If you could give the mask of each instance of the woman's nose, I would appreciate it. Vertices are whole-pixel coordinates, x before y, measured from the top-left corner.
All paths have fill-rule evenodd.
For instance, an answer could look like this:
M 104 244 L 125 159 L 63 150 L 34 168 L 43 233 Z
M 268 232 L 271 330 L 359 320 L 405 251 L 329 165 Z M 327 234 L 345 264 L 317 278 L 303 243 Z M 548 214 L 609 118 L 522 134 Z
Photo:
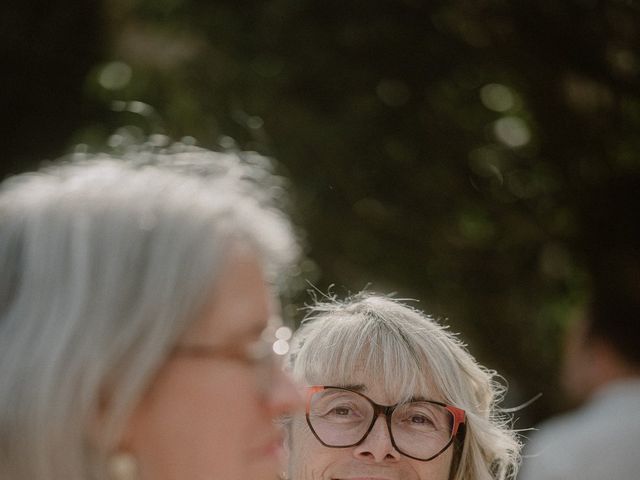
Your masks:
M 390 432 L 384 415 L 379 415 L 369 433 L 362 443 L 354 447 L 354 455 L 361 460 L 372 461 L 376 463 L 385 462 L 394 462 L 400 459 L 400 454 L 393 445 Z

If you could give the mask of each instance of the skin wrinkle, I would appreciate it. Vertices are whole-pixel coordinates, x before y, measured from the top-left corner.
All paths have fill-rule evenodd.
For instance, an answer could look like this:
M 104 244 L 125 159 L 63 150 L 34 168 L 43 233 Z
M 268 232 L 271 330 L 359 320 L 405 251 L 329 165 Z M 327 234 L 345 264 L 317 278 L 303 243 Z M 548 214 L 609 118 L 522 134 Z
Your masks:
M 376 421 L 372 430 L 364 441 L 358 446 L 343 448 L 333 448 L 322 446 L 309 429 L 304 418 L 298 415 L 291 426 L 292 444 L 295 451 L 290 453 L 293 467 L 292 480 L 339 480 L 356 475 L 360 477 L 381 477 L 396 480 L 447 480 L 450 475 L 450 468 L 453 456 L 453 447 L 451 446 L 436 459 L 426 462 L 411 459 L 397 452 L 392 444 L 385 419 L 381 416 Z M 388 404 L 396 404 L 398 399 L 374 383 L 368 382 L 368 384 L 352 385 L 366 394 L 377 403 L 384 399 Z

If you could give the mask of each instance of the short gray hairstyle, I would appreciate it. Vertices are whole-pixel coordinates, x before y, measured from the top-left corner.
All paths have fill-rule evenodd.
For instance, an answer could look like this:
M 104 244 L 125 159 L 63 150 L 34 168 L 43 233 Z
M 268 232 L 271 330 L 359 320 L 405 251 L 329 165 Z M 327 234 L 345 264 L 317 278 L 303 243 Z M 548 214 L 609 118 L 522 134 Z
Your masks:
M 456 336 L 424 313 L 390 297 L 361 292 L 343 301 L 329 298 L 310 307 L 301 327 L 294 336 L 288 359 L 288 367 L 298 381 L 307 385 L 361 385 L 363 377 L 379 383 L 391 395 L 400 395 L 400 401 L 419 395 L 432 399 L 437 395 L 447 403 L 465 409 L 467 416 L 465 443 L 458 449 L 453 480 L 502 480 L 515 477 L 519 460 L 520 442 L 514 431 L 509 427 L 510 419 L 496 407 L 504 391 L 495 380 L 495 373 L 479 365 Z
M 32 173 L 19 175 L 5 181 L 0 188 L 0 473 L 1 479 L 81 480 L 106 478 L 106 452 L 96 447 L 92 429 L 100 411 L 100 431 L 110 443 L 116 441 L 128 417 L 180 335 L 194 320 L 209 296 L 228 250 L 238 242 L 253 248 L 274 280 L 291 265 L 299 251 L 292 226 L 273 199 L 283 190 L 266 159 L 255 154 L 215 153 L 198 148 L 174 147 L 162 153 L 145 148 L 132 149 L 120 155 L 81 155 Z M 109 397 L 105 408 L 105 389 Z

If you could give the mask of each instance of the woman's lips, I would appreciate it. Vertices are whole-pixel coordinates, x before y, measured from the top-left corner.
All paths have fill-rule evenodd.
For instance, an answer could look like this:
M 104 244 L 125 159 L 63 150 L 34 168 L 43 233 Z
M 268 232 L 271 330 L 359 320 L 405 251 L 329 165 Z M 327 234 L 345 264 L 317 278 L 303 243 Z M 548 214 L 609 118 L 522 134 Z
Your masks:
M 360 468 L 358 473 L 350 473 L 345 475 L 333 476 L 330 477 L 331 480 L 398 480 L 402 477 L 399 472 L 390 470 L 383 472 L 362 472 Z
M 391 477 L 387 476 L 371 475 L 363 475 L 359 474 L 359 476 L 354 476 L 352 475 L 336 477 L 331 477 L 331 480 L 397 480 L 398 477 L 392 475 Z

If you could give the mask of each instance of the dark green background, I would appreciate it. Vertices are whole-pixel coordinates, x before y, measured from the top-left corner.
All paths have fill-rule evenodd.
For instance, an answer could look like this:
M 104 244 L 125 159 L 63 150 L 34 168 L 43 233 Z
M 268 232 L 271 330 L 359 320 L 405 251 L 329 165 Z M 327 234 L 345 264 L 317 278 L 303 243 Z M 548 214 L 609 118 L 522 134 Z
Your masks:
M 309 260 L 303 264 L 298 278 L 340 295 L 365 288 L 420 299 L 420 307 L 449 322 L 483 363 L 502 372 L 511 386 L 506 406 L 514 406 L 542 391 L 543 397 L 519 413 L 522 428 L 568 406 L 557 386 L 560 338 L 574 309 L 584 300 L 588 286 L 581 249 L 592 233 L 579 227 L 575 210 L 590 190 L 611 176 L 640 171 L 640 51 L 640 10 L 636 1 L 593 0 L 483 1 L 148 0 L 10 2 L 0 6 L 2 77 L 0 88 L 4 118 L 2 175 L 19 172 L 67 152 L 73 144 L 84 143 L 93 148 L 142 140 L 149 134 L 196 137 L 202 146 L 258 150 L 277 159 L 280 172 L 292 179 L 293 213 L 306 234 Z

